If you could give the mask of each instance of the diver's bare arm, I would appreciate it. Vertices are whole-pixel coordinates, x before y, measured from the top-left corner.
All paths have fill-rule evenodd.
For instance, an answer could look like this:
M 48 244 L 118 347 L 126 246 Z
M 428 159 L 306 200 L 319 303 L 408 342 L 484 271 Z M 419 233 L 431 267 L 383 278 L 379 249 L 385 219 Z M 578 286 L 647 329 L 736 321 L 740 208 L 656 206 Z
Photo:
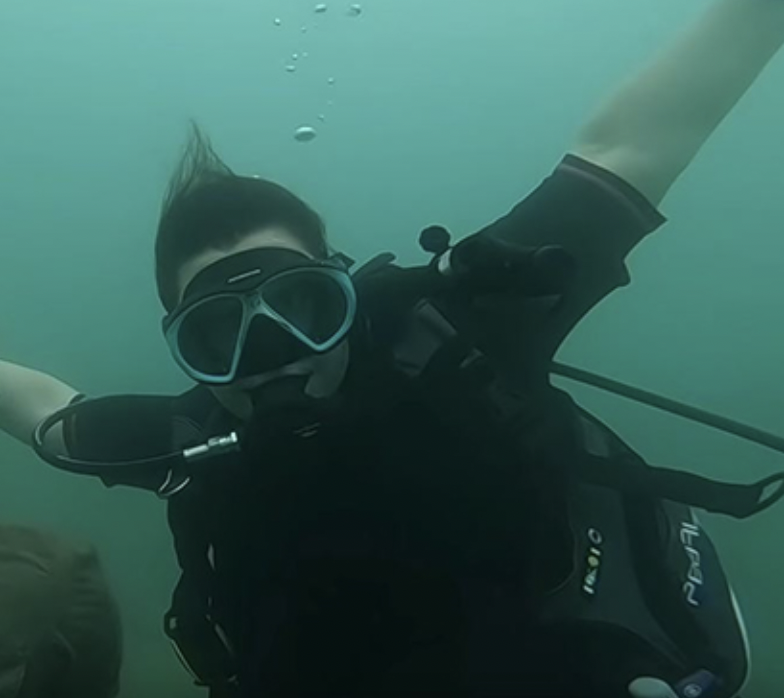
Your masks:
M 49 375 L 5 361 L 0 361 L 0 430 L 31 446 L 33 430 L 42 420 L 68 404 L 77 394 L 76 390 Z M 64 452 L 61 429 L 52 429 L 50 437 L 56 441 L 50 445 L 60 451 Z
M 784 0 L 717 0 L 698 23 L 687 31 L 638 75 L 623 86 L 599 111 L 583 130 L 574 153 L 609 170 L 637 188 L 654 204 L 659 204 L 671 186 L 696 155 L 703 144 L 744 94 L 784 42 Z

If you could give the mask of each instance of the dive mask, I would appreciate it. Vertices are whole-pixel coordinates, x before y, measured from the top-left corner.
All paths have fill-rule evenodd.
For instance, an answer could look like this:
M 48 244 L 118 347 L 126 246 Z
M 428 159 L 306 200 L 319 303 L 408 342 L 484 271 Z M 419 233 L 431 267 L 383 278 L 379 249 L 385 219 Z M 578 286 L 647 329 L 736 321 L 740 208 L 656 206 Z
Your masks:
M 357 307 L 356 293 L 346 265 L 339 259 L 315 260 L 292 250 L 281 248 L 257 248 L 229 256 L 210 265 L 197 274 L 185 290 L 182 303 L 163 320 L 163 330 L 174 359 L 189 376 L 201 383 L 221 385 L 272 371 L 312 355 L 327 353 L 345 338 L 354 321 Z

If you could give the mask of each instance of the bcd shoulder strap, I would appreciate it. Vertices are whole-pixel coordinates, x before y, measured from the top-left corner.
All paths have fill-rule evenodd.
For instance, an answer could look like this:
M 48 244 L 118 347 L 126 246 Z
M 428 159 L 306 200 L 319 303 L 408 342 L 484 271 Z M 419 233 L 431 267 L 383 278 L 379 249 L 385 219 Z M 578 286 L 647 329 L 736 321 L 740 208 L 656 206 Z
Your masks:
M 237 687 L 237 664 L 232 645 L 213 611 L 213 596 L 215 589 L 215 572 L 212 561 L 213 526 L 217 524 L 212 505 L 213 500 L 200 478 L 195 478 L 189 485 L 167 500 L 167 515 L 181 574 L 172 596 L 171 609 L 164 615 L 164 632 L 171 641 L 179 659 L 195 680 L 195 685 L 209 687 L 211 698 L 235 698 Z M 200 441 L 211 432 L 212 422 L 218 412 L 215 398 L 205 388 L 196 388 L 179 398 L 179 410 L 172 436 L 174 447 L 178 449 Z

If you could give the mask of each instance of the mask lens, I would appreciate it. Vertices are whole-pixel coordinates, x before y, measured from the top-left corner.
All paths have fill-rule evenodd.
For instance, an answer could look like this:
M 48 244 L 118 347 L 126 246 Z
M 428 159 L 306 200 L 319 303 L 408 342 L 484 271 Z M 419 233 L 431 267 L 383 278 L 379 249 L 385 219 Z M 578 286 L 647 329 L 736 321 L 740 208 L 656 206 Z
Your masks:
M 286 274 L 271 279 L 262 287 L 262 296 L 265 303 L 275 312 L 316 345 L 324 344 L 336 336 L 345 323 L 349 309 L 346 291 L 339 281 L 332 275 L 316 271 L 304 271 L 296 273 Z
M 207 299 L 191 308 L 182 319 L 178 331 L 178 349 L 184 362 L 194 370 L 210 376 L 227 376 L 231 371 L 238 345 L 243 316 L 243 303 L 239 298 L 225 296 Z

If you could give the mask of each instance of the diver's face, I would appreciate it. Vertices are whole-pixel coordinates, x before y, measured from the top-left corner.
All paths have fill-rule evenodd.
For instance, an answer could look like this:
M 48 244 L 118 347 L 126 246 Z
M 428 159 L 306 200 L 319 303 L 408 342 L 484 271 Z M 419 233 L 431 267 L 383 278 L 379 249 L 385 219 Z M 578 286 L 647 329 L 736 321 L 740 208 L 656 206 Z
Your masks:
M 319 355 L 314 355 L 270 372 L 246 378 L 226 386 L 214 386 L 210 388 L 224 407 L 243 419 L 249 419 L 252 413 L 252 403 L 247 391 L 251 388 L 257 388 L 281 376 L 290 375 L 310 375 L 306 391 L 314 397 L 326 397 L 334 393 L 340 387 L 348 367 L 348 342 L 344 341 L 329 352 Z M 253 249 L 272 248 L 290 249 L 312 258 L 312 256 L 299 240 L 283 228 L 271 227 L 255 231 L 242 238 L 235 246 L 220 250 L 207 250 L 192 258 L 181 267 L 178 278 L 179 300 L 192 279 L 206 267 L 226 257 Z

